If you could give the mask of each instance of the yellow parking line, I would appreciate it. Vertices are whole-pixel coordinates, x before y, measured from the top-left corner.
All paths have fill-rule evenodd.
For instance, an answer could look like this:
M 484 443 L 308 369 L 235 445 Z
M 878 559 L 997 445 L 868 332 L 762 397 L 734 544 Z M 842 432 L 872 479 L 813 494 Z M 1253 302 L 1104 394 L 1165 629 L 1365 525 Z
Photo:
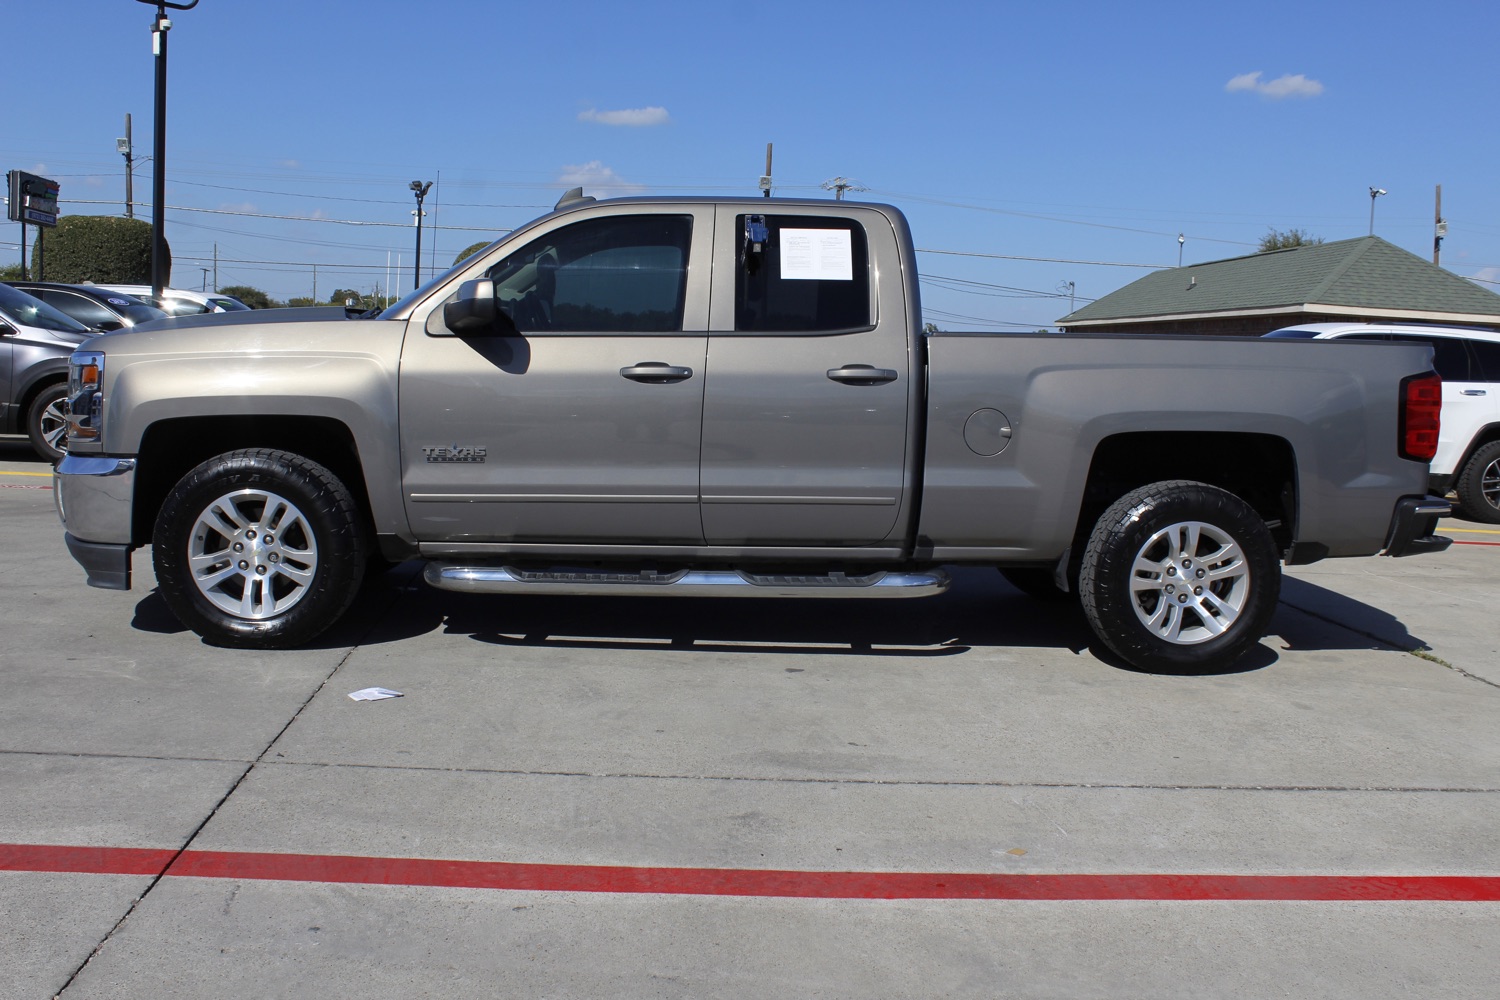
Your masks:
M 19 476 L 36 477 L 51 478 L 54 473 L 50 472 L 10 471 L 0 470 L 0 475 Z
M 1484 534 L 1491 534 L 1500 535 L 1500 529 L 1459 528 L 1443 526 L 1438 529 L 1441 532 L 1471 533 Z

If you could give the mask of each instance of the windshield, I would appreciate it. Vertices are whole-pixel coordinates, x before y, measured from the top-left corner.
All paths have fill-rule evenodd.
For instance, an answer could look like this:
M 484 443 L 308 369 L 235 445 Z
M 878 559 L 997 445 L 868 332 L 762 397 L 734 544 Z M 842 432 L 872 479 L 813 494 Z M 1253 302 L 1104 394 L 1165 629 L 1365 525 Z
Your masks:
M 221 310 L 226 311 L 248 311 L 252 308 L 235 298 L 224 296 L 214 296 L 210 298 L 210 302 Z
M 34 297 L 6 284 L 0 283 L 0 313 L 15 324 L 54 331 L 91 334 L 91 330 L 55 308 Z
M 144 323 L 167 317 L 166 312 L 152 305 L 136 300 L 132 300 L 122 306 L 117 299 L 111 298 L 109 303 L 133 324 Z

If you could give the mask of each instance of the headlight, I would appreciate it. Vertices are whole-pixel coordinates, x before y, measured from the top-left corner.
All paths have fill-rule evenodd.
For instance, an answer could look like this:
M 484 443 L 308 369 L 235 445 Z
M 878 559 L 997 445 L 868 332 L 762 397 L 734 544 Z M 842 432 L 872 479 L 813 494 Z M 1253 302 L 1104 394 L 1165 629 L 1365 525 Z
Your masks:
M 68 407 L 68 439 L 71 443 L 100 440 L 102 431 L 103 405 L 102 391 L 105 357 L 103 351 L 81 350 L 72 353 L 69 362 Z

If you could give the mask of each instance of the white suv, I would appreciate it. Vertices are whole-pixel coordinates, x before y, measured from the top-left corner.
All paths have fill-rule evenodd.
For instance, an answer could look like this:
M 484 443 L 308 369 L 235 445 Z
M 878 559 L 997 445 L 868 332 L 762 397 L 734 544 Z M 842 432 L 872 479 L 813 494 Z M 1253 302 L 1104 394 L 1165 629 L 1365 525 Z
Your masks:
M 1455 491 L 1460 509 L 1467 518 L 1500 524 L 1500 333 L 1488 329 L 1399 324 L 1363 323 L 1314 323 L 1277 330 L 1265 336 L 1283 338 L 1379 340 L 1429 344 L 1434 348 L 1434 366 L 1443 381 L 1440 437 L 1437 451 L 1430 465 L 1431 488 L 1438 494 Z

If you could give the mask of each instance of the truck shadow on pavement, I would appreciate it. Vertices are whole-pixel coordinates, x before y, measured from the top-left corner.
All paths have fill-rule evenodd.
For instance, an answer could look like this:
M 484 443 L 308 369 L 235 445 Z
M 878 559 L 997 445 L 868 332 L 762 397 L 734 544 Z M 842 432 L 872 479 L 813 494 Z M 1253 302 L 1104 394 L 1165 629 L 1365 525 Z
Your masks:
M 642 650 L 942 658 L 991 647 L 1048 649 L 1088 655 L 1115 669 L 1139 673 L 1096 640 L 1076 601 L 1037 601 L 1012 588 L 992 569 L 954 568 L 954 586 L 944 595 L 916 600 L 737 599 L 478 595 L 434 591 L 422 583 L 418 564 L 407 563 L 371 580 L 343 620 L 308 646 L 325 649 L 409 642 L 433 633 L 464 636 L 499 647 Z M 1425 646 L 1390 614 L 1312 584 L 1286 577 L 1269 638 L 1232 666 L 1193 675 L 1246 673 L 1275 665 L 1278 651 L 1414 650 Z M 136 605 L 133 627 L 150 633 L 185 632 L 155 589 Z

